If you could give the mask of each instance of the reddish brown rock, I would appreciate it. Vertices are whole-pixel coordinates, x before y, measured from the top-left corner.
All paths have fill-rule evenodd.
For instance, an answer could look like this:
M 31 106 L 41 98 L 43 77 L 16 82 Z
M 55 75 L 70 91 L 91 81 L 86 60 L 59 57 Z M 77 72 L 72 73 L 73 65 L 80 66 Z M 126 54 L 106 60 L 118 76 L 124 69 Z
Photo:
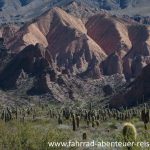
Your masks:
M 130 49 L 131 47 L 131 43 L 129 39 L 128 32 L 128 23 L 120 19 L 113 16 L 111 16 L 107 14 L 99 14 L 90 18 L 86 24 L 87 32 L 88 30 L 88 35 L 94 39 L 104 50 L 108 55 L 113 53 L 115 51 L 120 49 L 122 43 L 124 43 L 127 47 L 127 49 Z
M 114 53 L 108 56 L 104 62 L 102 63 L 103 73 L 105 75 L 109 75 L 118 74 L 116 73 L 122 74 L 123 72 L 122 60 L 120 56 L 117 52 Z

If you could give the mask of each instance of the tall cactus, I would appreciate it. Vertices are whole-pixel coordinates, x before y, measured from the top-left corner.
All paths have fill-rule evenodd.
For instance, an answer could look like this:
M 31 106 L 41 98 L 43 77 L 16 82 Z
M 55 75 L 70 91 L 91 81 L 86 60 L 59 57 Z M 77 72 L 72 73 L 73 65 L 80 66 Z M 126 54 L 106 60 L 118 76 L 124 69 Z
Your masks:
M 142 111 L 141 114 L 141 118 L 144 123 L 145 130 L 147 130 L 147 125 L 150 120 L 150 114 L 148 109 L 147 111 L 146 105 L 145 107 Z
M 73 113 L 72 117 L 72 121 L 73 131 L 77 130 L 76 129 L 76 125 L 75 116 Z
M 62 124 L 63 122 L 60 114 L 59 113 L 58 120 L 58 124 Z
M 79 128 L 80 122 L 80 116 L 77 116 L 76 119 L 77 128 Z
M 87 135 L 85 131 L 82 136 L 82 139 L 85 140 L 87 139 Z
M 92 116 L 92 126 L 94 129 L 95 125 L 95 116 Z

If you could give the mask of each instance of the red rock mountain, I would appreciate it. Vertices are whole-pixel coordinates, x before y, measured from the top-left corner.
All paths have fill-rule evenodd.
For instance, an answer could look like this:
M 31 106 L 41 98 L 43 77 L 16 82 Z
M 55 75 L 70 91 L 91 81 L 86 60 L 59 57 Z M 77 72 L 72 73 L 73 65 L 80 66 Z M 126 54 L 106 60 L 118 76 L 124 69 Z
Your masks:
M 45 13 L 34 21 L 34 22 L 27 25 L 20 29 L 16 34 L 15 38 L 11 39 L 8 43 L 9 48 L 16 52 L 20 51 L 22 48 L 30 44 L 36 45 L 34 44 L 38 43 L 42 44 L 42 45 L 47 48 L 47 53 L 51 53 L 54 60 L 58 67 L 67 68 L 70 72 L 77 73 L 83 72 L 86 71 L 93 59 L 96 59 L 98 63 L 99 63 L 106 58 L 106 54 L 105 53 L 99 45 L 87 35 L 87 31 L 84 25 L 81 20 L 70 15 L 66 13 L 66 12 L 59 8 L 55 8 Z
M 149 26 L 144 26 L 131 21 L 119 18 L 106 13 L 97 14 L 89 18 L 86 25 L 79 19 L 75 17 L 70 15 L 61 9 L 56 7 L 40 16 L 31 23 L 29 23 L 24 26 L 17 32 L 15 34 L 14 38 L 13 38 L 7 42 L 7 46 L 15 52 L 19 53 L 18 52 L 28 45 L 31 44 L 35 45 L 36 43 L 40 43 L 47 49 L 46 53 L 51 55 L 56 65 L 61 69 L 67 69 L 67 71 L 76 74 L 80 74 L 96 78 L 100 78 L 102 71 L 104 75 L 112 75 L 117 73 L 121 74 L 123 73 L 126 77 L 127 80 L 133 77 L 137 77 L 141 71 L 143 67 L 149 64 L 150 51 L 149 44 L 150 46 Z
M 149 30 L 149 26 L 145 26 L 137 23 L 126 20 L 124 20 L 115 16 L 112 16 L 108 14 L 99 14 L 94 16 L 93 16 L 87 21 L 86 26 L 88 33 L 88 35 L 92 37 L 103 49 L 109 56 L 107 58 L 102 64 L 103 71 L 104 75 L 110 75 L 118 73 L 124 73 L 127 79 L 129 79 L 133 77 L 137 77 L 141 72 L 143 67 L 150 63 L 150 41 Z
M 87 32 L 88 30 L 88 35 L 94 39 L 104 50 L 108 55 L 113 53 L 114 51 L 119 50 L 123 42 L 127 47 L 129 50 L 131 47 L 131 42 L 129 39 L 128 32 L 128 28 L 127 25 L 129 24 L 121 19 L 116 18 L 118 17 L 112 16 L 111 16 L 105 13 L 106 14 L 98 14 L 91 17 L 86 24 Z

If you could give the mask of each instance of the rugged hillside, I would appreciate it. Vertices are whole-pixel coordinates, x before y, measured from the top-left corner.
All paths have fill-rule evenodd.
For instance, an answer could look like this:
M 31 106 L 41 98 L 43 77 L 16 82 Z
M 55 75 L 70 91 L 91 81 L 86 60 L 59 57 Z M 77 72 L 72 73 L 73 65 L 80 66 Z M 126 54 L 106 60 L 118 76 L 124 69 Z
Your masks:
M 86 24 L 87 31 L 88 35 L 94 39 L 97 43 L 98 45 L 102 47 L 105 52 L 108 56 L 106 60 L 102 63 L 103 73 L 106 75 L 110 75 L 118 73 L 123 73 L 126 77 L 126 79 L 134 78 L 138 76 L 141 72 L 143 67 L 150 63 L 149 56 L 150 58 L 150 39 L 149 26 L 145 26 L 134 22 L 129 20 L 127 20 L 110 15 L 106 13 L 102 13 L 93 16 L 89 18 Z
M 94 1 L 86 0 L 82 1 L 76 0 L 75 2 L 62 0 L 63 1 L 52 1 L 46 0 L 42 2 L 33 0 L 31 1 L 18 1 L 13 2 L 7 1 L 4 4 L 0 3 L 2 10 L 0 14 L 2 21 L 6 22 L 3 12 L 8 17 L 10 12 L 23 10 L 22 15 L 16 16 L 21 22 L 20 18 L 24 19 L 24 14 L 28 9 L 29 13 L 25 16 L 27 20 L 32 19 L 32 21 L 25 23 L 22 27 L 10 24 L 4 25 L 0 28 L 0 35 L 6 39 L 0 38 L 0 88 L 7 91 L 11 89 L 12 93 L 16 92 L 18 95 L 23 92 L 27 97 L 30 95 L 48 94 L 48 98 L 55 99 L 59 101 L 70 100 L 82 100 L 92 98 L 99 99 L 99 97 L 103 97 L 106 101 L 104 103 L 108 103 L 107 97 L 112 100 L 110 103 L 112 107 L 129 106 L 135 105 L 138 98 L 140 103 L 143 96 L 147 99 L 149 98 L 148 75 L 149 77 L 150 51 L 150 27 L 134 21 L 127 16 L 119 17 L 99 9 L 104 8 L 108 10 L 126 10 L 132 7 L 142 6 L 144 3 L 139 3 L 131 4 L 130 1 L 119 1 L 122 3 L 115 3 L 111 1 Z M 124 82 L 125 82 L 124 75 L 128 82 L 129 81 L 136 79 L 132 84 L 125 89 Z M 56 7 L 47 11 L 47 9 L 58 4 L 64 9 Z M 37 15 L 41 15 L 35 19 L 34 19 Z M 9 4 L 6 8 L 6 3 Z M 35 15 L 33 14 L 39 10 Z M 5 47 L 6 43 L 7 50 Z M 5 13 L 9 10 L 7 14 Z
M 53 59 L 57 65 L 61 68 L 65 68 L 69 71 L 73 73 L 78 73 L 86 71 L 89 65 L 93 65 L 98 64 L 107 57 L 106 56 L 106 55 L 100 46 L 93 40 L 87 35 L 87 31 L 84 25 L 81 20 L 74 17 L 66 13 L 66 12 L 59 8 L 55 8 L 45 13 L 37 19 L 32 23 L 26 25 L 22 28 L 16 33 L 14 38 L 11 39 L 8 43 L 8 47 L 12 50 L 16 52 L 20 50 L 24 47 L 30 44 L 34 44 L 38 43 L 42 44 L 46 49 L 47 47 L 47 52 L 52 54 Z
M 0 91 L 2 96 L 3 94 L 4 99 L 2 99 L 2 103 L 7 103 L 13 104 L 17 101 L 19 103 L 28 103 L 26 99 L 30 99 L 34 100 L 34 97 L 37 101 L 42 99 L 43 102 L 51 100 L 59 101 L 63 102 L 69 100 L 85 100 L 90 101 L 88 100 L 94 99 L 99 101 L 99 97 L 104 97 L 112 94 L 115 92 L 112 90 L 125 83 L 124 77 L 120 75 L 116 75 L 108 77 L 103 77 L 102 75 L 99 79 L 95 80 L 91 79 L 84 80 L 81 78 L 68 73 L 67 69 L 61 70 L 57 67 L 53 61 L 51 56 L 43 46 L 39 44 L 34 45 L 30 45 L 25 48 L 20 52 L 14 56 L 9 56 L 9 51 L 6 49 L 4 43 L 3 45 L 4 40 L 0 38 Z M 86 73 L 90 72 L 93 77 L 95 67 L 90 65 Z M 108 103 L 103 101 L 105 105 Z M 89 68 L 92 67 L 93 71 Z M 108 90 L 111 89 L 111 92 Z M 11 99 L 18 99 L 14 100 Z
M 119 94 L 118 94 L 115 96 L 114 97 L 111 101 L 111 106 L 114 107 L 118 107 L 118 108 L 122 106 L 131 106 L 129 107 L 137 105 L 141 103 L 149 101 L 150 95 L 150 77 L 149 79 L 150 73 L 150 65 L 147 65 L 143 70 L 142 72 L 137 79 L 130 84 L 125 90 L 124 88 L 124 91 Z
M 49 11 L 48 11 L 36 19 L 31 23 L 25 25 L 17 32 L 12 37 L 7 43 L 7 47 L 11 49 L 13 52 L 17 52 L 21 50 L 28 45 L 31 44 L 36 45 L 34 44 L 38 43 L 42 44 L 52 55 L 53 59 L 59 68 L 66 68 L 68 72 L 72 73 L 77 74 L 83 73 L 82 76 L 91 76 L 95 78 L 99 78 L 102 73 L 105 75 L 112 75 L 117 73 L 121 74 L 123 73 L 126 77 L 126 79 L 130 79 L 138 76 L 144 66 L 149 63 L 149 44 L 150 46 L 149 26 L 145 26 L 126 19 L 114 16 L 107 13 L 100 13 L 89 18 L 86 24 L 84 25 L 83 21 L 67 13 L 61 9 L 57 7 Z M 107 58 L 106 54 L 109 55 Z

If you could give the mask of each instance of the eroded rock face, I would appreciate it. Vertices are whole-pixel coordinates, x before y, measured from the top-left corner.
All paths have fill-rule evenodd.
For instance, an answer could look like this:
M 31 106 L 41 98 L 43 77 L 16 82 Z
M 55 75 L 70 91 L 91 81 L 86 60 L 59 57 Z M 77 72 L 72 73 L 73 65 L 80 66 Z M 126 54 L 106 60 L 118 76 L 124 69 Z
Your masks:
M 109 56 L 107 57 L 105 61 L 103 61 L 102 65 L 104 75 L 110 75 L 118 73 L 120 74 L 124 73 L 125 76 L 127 80 L 133 78 L 137 77 L 141 71 L 143 67 L 149 64 L 150 48 L 149 27 L 131 22 L 130 21 L 126 21 L 120 18 L 115 17 L 107 14 L 99 14 L 89 18 L 89 19 L 86 24 L 87 32 L 88 30 L 88 35 L 92 37 L 104 50 Z
M 138 25 L 134 25 L 129 27 L 129 36 L 132 43 L 132 47 L 125 57 L 123 59 L 124 65 L 123 63 L 124 73 L 125 74 L 127 79 L 131 78 L 132 77 L 137 77 L 141 72 L 142 68 L 148 64 L 149 64 L 150 49 L 149 43 L 148 38 L 149 40 L 149 35 L 148 30 L 146 26 Z
M 87 31 L 89 36 L 93 38 L 98 44 L 99 45 L 103 48 L 106 53 L 107 54 L 109 55 L 116 51 L 120 49 L 122 42 L 126 44 L 128 51 L 131 47 L 131 43 L 129 39 L 128 34 L 127 22 L 124 21 L 109 15 L 105 14 L 99 14 L 90 18 L 86 24 Z
M 116 52 L 108 56 L 106 60 L 102 63 L 103 73 L 105 75 L 109 75 L 118 74 L 116 73 L 122 74 L 123 72 L 122 60 L 118 53 Z
M 126 107 L 127 106 L 131 107 L 132 106 L 142 103 L 145 101 L 147 101 L 150 97 L 150 77 L 149 79 L 150 75 L 150 65 L 147 65 L 142 71 L 142 72 L 136 80 L 129 85 L 124 93 L 121 93 L 116 96 L 112 99 L 111 104 L 112 107 L 116 107 L 118 108 L 122 106 Z

